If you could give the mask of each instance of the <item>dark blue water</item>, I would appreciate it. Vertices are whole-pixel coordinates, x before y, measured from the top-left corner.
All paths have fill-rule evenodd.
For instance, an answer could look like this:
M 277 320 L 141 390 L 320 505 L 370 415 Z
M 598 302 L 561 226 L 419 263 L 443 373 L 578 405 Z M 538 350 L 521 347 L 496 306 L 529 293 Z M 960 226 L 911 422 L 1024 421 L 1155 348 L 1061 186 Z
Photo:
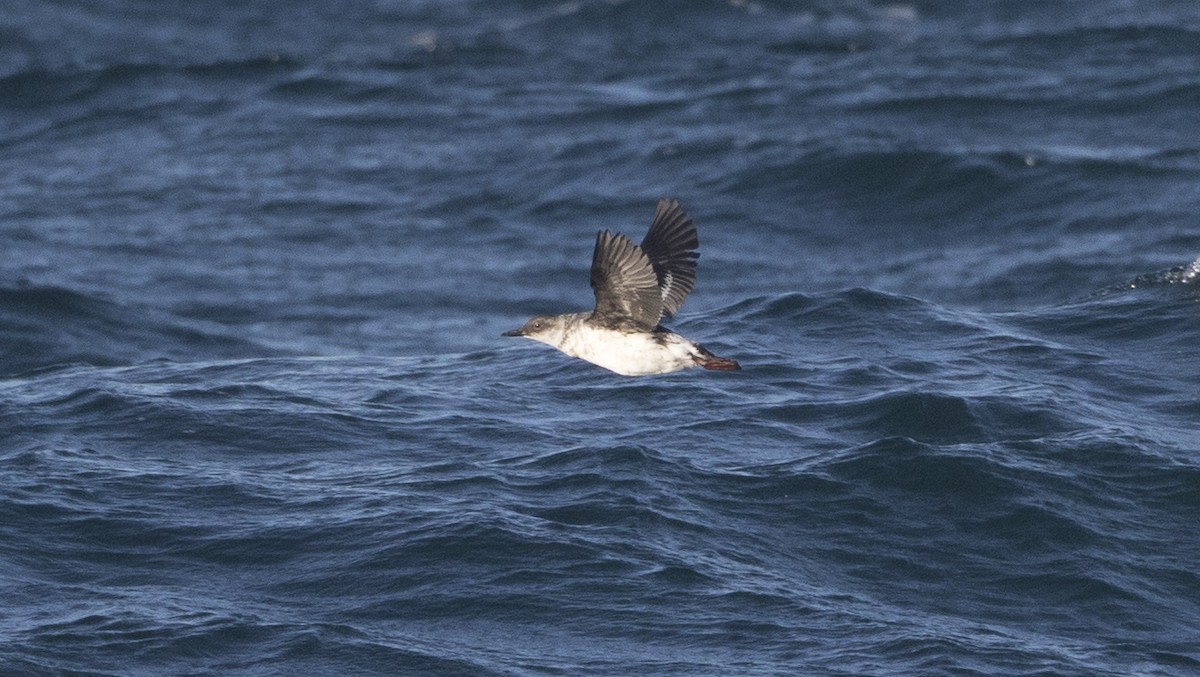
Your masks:
M 0 673 L 18 675 L 1200 675 L 1200 263 L 1200 17 L 1193 2 L 879 1 L 276 2 L 8 1 L 0 25 Z M 593 233 L 607 227 L 640 238 L 660 196 L 679 197 L 697 224 L 702 247 L 697 288 L 671 327 L 744 365 L 742 371 L 625 378 L 501 333 L 536 313 L 586 309 Z

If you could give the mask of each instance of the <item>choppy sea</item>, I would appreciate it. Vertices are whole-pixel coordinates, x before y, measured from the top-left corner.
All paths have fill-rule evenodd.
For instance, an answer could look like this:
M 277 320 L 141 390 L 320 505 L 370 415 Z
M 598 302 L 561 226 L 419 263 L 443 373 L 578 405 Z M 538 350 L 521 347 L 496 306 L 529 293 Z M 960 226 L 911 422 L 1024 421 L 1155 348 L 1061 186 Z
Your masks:
M 1200 674 L 1200 20 L 1194 1 L 625 0 L 192 2 L 8 0 L 0 17 L 0 673 L 7 675 L 975 675 L 1188 676 Z M 742 364 L 743 371 L 623 378 L 535 343 L 499 337 L 533 314 L 589 309 L 588 269 L 595 231 L 607 228 L 640 238 L 660 196 L 678 197 L 698 226 L 702 254 L 696 287 L 671 328 Z

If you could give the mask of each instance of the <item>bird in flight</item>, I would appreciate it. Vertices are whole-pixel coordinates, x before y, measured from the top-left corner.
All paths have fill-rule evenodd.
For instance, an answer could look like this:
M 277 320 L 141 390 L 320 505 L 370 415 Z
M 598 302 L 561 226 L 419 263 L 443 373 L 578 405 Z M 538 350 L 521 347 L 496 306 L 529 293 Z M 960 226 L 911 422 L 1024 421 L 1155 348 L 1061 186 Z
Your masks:
M 607 229 L 597 233 L 590 278 L 595 297 L 595 309 L 590 312 L 533 316 L 520 329 L 504 332 L 504 336 L 524 337 L 547 344 L 570 356 L 582 359 L 622 375 L 632 376 L 668 373 L 693 367 L 729 372 L 741 368 L 735 360 L 720 357 L 660 324 L 662 317 L 673 317 L 695 285 L 698 239 L 694 224 L 675 199 L 660 199 L 647 234 L 638 246 L 621 233 L 611 234 Z

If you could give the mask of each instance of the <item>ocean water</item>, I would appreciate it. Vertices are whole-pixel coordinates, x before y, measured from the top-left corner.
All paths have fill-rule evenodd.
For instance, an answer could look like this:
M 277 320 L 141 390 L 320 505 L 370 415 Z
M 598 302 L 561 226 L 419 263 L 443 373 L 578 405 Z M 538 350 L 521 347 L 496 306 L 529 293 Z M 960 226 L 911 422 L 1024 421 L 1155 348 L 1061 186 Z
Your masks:
M 280 3 L 8 0 L 0 21 L 0 667 L 2 675 L 1200 675 L 1200 17 L 1192 0 L 1126 2 L 781 0 L 373 1 Z M 502 333 L 534 314 L 588 309 L 587 273 L 595 231 L 609 227 L 640 239 L 661 196 L 679 197 L 698 226 L 702 254 L 696 288 L 671 327 L 742 364 L 743 371 L 625 378 Z

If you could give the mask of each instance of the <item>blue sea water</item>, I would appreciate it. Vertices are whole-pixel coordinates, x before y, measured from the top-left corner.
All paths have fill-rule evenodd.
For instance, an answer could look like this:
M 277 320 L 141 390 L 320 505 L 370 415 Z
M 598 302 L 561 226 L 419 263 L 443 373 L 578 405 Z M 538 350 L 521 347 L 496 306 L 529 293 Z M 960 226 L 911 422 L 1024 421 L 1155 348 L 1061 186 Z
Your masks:
M 0 36 L 0 673 L 16 675 L 1200 675 L 1200 14 L 1192 0 L 1129 2 L 778 0 L 193 2 L 7 0 Z M 609 227 L 640 239 L 660 196 L 679 197 L 698 226 L 702 253 L 696 289 L 671 327 L 742 364 L 743 371 L 624 378 L 530 342 L 499 338 L 533 314 L 588 309 L 587 273 L 595 231 Z

